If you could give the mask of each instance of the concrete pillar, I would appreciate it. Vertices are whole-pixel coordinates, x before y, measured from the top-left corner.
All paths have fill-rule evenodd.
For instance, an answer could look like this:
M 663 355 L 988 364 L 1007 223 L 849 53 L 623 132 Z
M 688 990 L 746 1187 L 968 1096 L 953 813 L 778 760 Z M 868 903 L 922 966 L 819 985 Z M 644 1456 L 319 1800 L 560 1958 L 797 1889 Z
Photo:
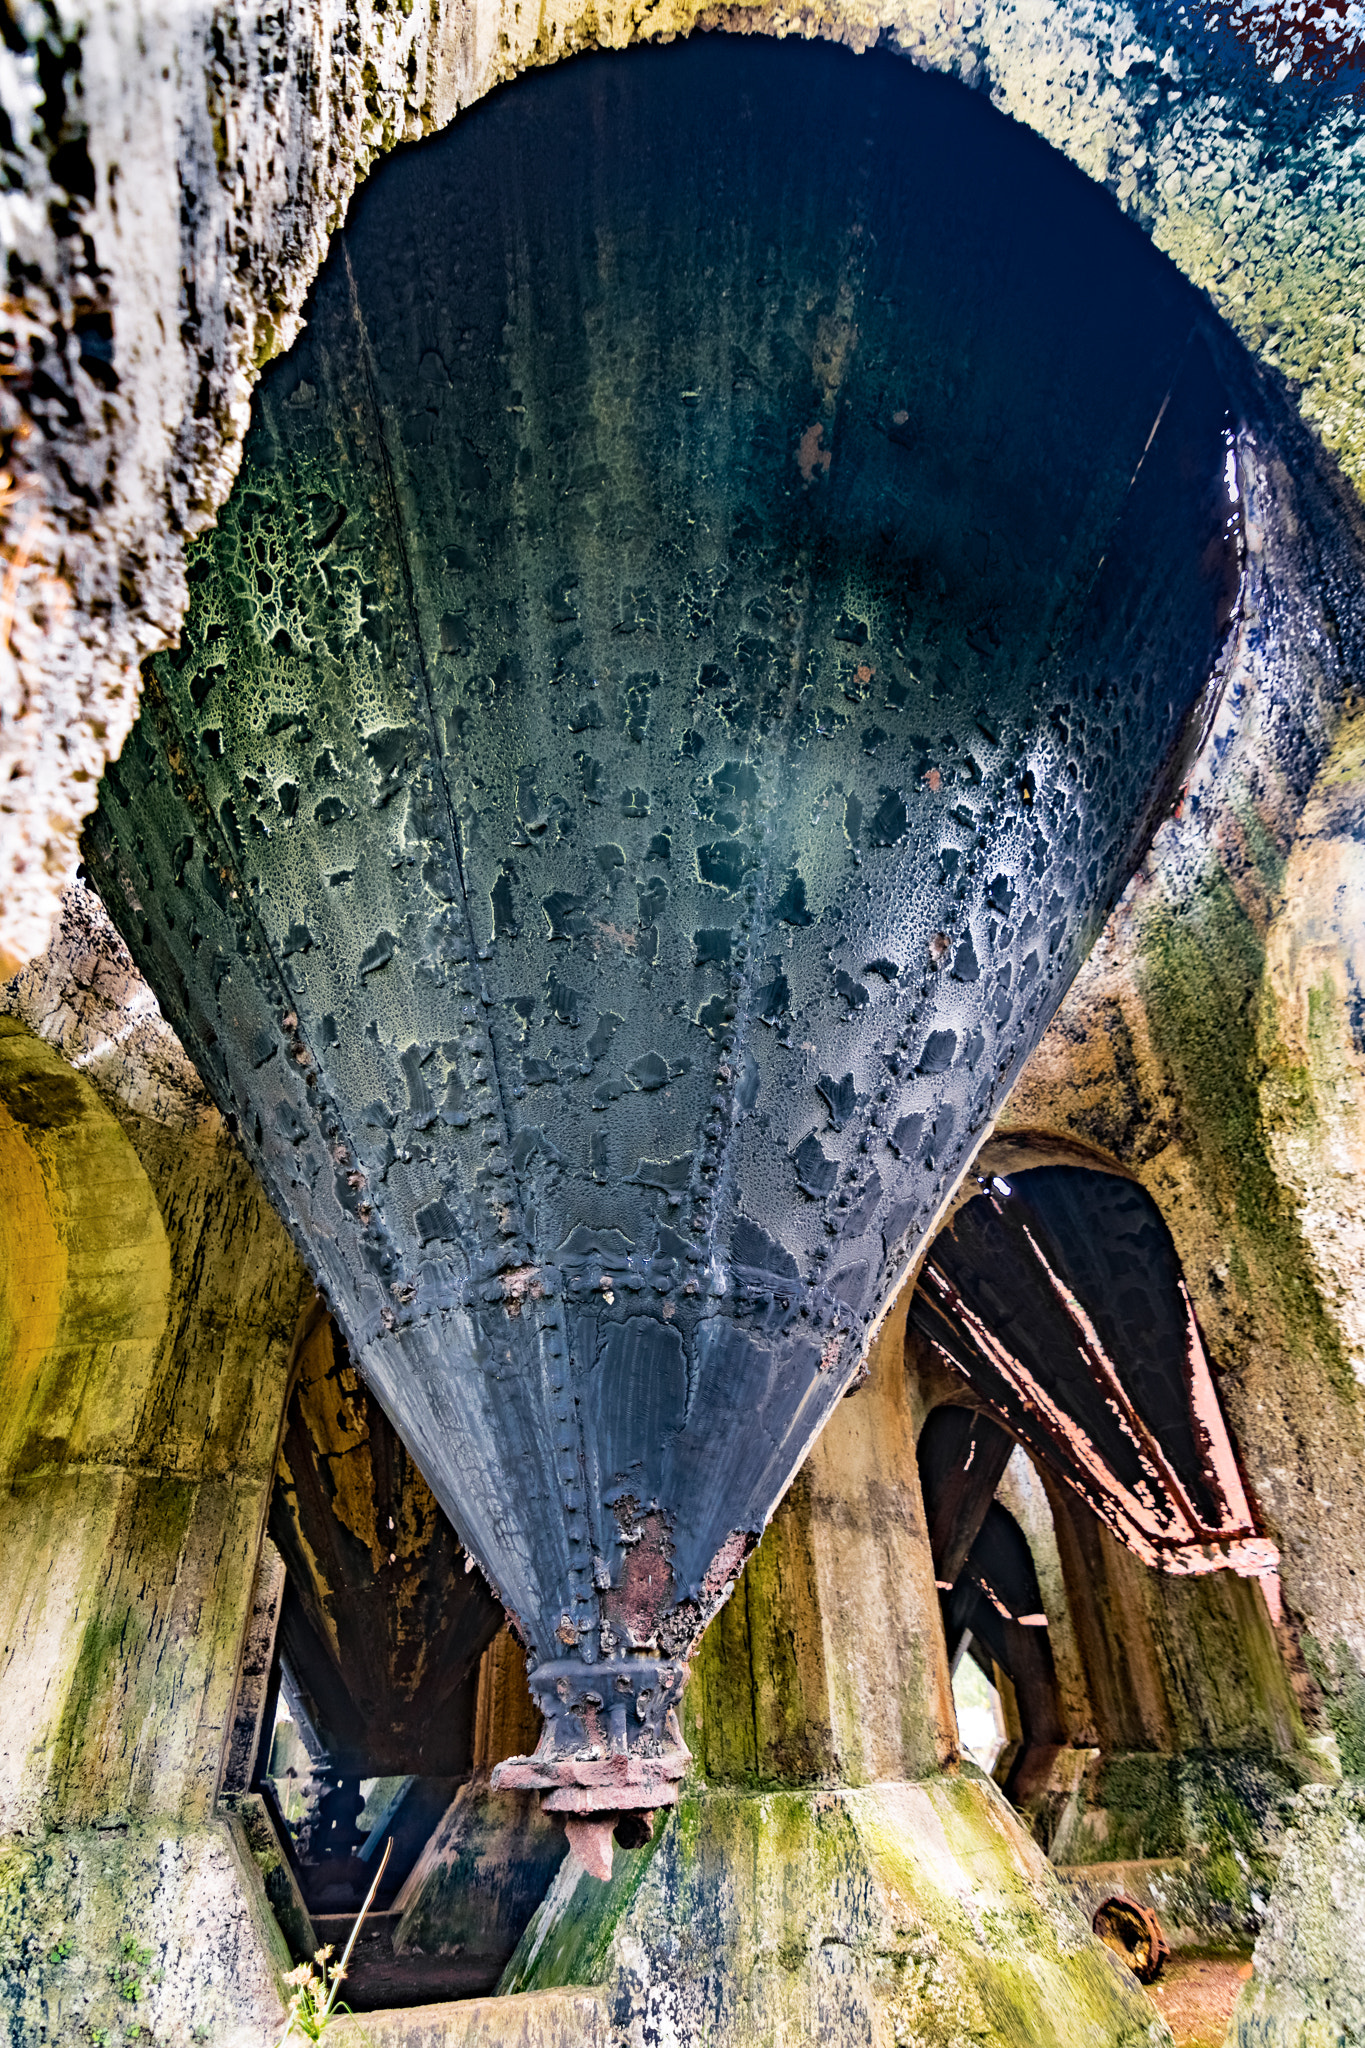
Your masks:
M 1097 1745 L 1086 1765 L 1058 1794 L 1050 1832 L 1051 1857 L 1077 1880 L 1140 1894 L 1144 1885 L 1174 1942 L 1248 1941 L 1257 1935 L 1299 1793 L 1324 1773 L 1308 1737 L 1260 1585 L 1227 1572 L 1180 1579 L 1149 1570 L 1061 1487 L 1046 1486 L 1070 1613 L 1093 1707 Z
M 904 1314 L 893 1313 L 882 1326 L 866 1384 L 847 1398 L 805 1462 L 739 1582 L 705 1638 L 686 1697 L 688 1737 L 704 1778 L 721 1784 L 857 1784 L 925 1778 L 956 1755 L 956 1725 L 916 1466 L 913 1415 L 901 1360 Z
M 1351 2048 L 1365 2038 L 1365 1951 L 1359 1939 L 1356 1905 L 1365 1890 L 1365 1790 L 1358 1781 L 1309 1787 L 1301 1797 L 1254 1954 L 1254 1973 L 1240 1995 L 1227 2035 L 1228 2048 Z
M 1122 1889 L 1154 1906 L 1176 1946 L 1254 1938 L 1298 1795 L 1324 1769 L 1303 1722 L 1291 1672 L 1260 1585 L 1226 1572 L 1175 1578 L 1144 1565 L 1068 1490 L 1016 1449 L 999 1487 L 999 1498 L 1020 1525 L 1034 1558 L 1056 1672 L 1063 1749 L 1040 1755 L 1038 1771 L 1010 1785 L 1030 1828 L 1079 1898 Z M 911 1396 L 922 1428 L 932 1408 L 965 1392 L 912 1342 L 909 1349 Z
M 904 1371 L 904 1298 L 874 1343 L 867 1383 L 837 1411 L 702 1646 L 689 1690 L 687 1730 L 697 1769 L 680 1805 L 641 1849 L 616 1849 L 612 1881 L 602 1886 L 568 1857 L 502 1979 L 508 1993 L 596 1983 L 625 2040 L 706 2039 L 716 2048 L 893 2038 L 946 2046 L 967 2036 L 1049 2048 L 1160 2038 L 1159 2021 L 1134 1980 L 1089 1934 L 1011 1810 L 982 1774 L 957 1762 L 950 1687 L 916 1467 L 912 1393 Z M 375 2046 L 411 2037 L 367 2014 Z
M 202 2026 L 216 2043 L 259 2043 L 282 2020 L 278 1975 L 291 1961 L 264 1904 L 261 1876 L 240 1826 L 214 1814 L 221 1758 L 231 1722 L 296 1324 L 312 1289 L 239 1152 L 213 1123 L 189 1135 L 113 1113 L 88 1082 L 14 1018 L 0 1016 L 0 1568 L 0 2013 L 12 2039 L 70 2040 L 135 2024 L 161 2038 Z

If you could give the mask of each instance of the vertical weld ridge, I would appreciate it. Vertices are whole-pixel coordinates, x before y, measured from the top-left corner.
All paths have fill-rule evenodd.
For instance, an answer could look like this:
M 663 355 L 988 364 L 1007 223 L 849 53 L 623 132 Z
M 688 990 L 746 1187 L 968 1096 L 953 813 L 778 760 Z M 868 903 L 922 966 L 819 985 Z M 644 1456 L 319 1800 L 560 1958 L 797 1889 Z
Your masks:
M 477 951 L 457 817 L 445 767 L 410 558 L 393 465 L 376 384 L 373 353 L 353 273 L 348 241 L 343 235 L 342 244 L 351 308 L 360 340 L 366 391 L 372 412 L 383 467 L 385 489 L 391 509 L 411 628 L 414 639 L 432 750 L 434 769 L 446 812 L 449 838 L 456 864 L 470 946 L 472 975 L 482 987 L 483 977 L 478 971 Z M 510 1134 L 506 1099 L 493 1033 L 488 1029 L 489 1064 L 492 1071 L 504 1139 Z M 517 1194 L 519 1235 L 525 1236 L 525 1210 L 520 1183 L 513 1166 L 510 1177 Z

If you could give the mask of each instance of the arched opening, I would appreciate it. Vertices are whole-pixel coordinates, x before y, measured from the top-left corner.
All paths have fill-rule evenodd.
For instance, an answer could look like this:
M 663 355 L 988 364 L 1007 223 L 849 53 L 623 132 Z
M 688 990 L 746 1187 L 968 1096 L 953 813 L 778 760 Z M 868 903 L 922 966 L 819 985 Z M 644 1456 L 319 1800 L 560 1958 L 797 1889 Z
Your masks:
M 987 1145 L 953 1215 L 931 1248 L 910 1310 L 908 1355 L 930 1406 L 917 1451 L 949 1656 L 972 1655 L 1003 1700 L 1009 1737 L 994 1771 L 1083 1901 L 1124 1886 L 1163 1916 L 1181 1947 L 1254 1934 L 1258 1895 L 1293 1788 L 1312 1773 L 1311 1747 L 1296 1703 L 1292 1669 L 1276 1636 L 1275 1550 L 1255 1520 L 1168 1228 L 1144 1187 L 1077 1149 L 1023 1136 Z M 1163 1889 L 1163 1859 L 1184 1858 L 1194 1890 Z
M 541 1792 L 607 1871 L 616 1839 L 678 1796 L 684 1661 L 856 1369 L 862 1343 L 1168 802 L 1212 703 L 1239 582 L 1235 436 L 1254 394 L 1239 356 L 1177 276 L 1089 185 L 970 96 L 901 66 L 819 50 L 702 41 L 531 79 L 377 175 L 332 254 L 300 346 L 265 381 L 238 491 L 196 557 L 183 646 L 163 661 L 87 842 L 92 875 L 317 1273 L 359 1370 L 525 1642 L 546 1737 L 508 1784 Z M 989 1503 L 973 1568 L 984 1586 L 1027 1566 Z M 1047 1747 L 1043 1655 L 1024 1624 L 1007 1649 Z
M 541 1819 L 531 1794 L 486 1795 L 491 1768 L 533 1742 L 523 1656 L 507 1632 L 504 1616 L 383 1411 L 363 1386 L 332 1318 L 318 1314 L 299 1346 L 267 1524 L 283 1570 L 254 1760 L 243 1754 L 226 1792 L 260 1797 L 293 1873 L 315 1937 L 342 1949 L 386 1851 L 387 1859 L 350 1970 L 348 2000 L 358 2011 L 477 1995 L 492 1990 L 567 1849 L 564 1834 Z
M 950 1663 L 955 1679 L 964 1656 L 972 1660 L 998 1695 L 1003 1677 L 1009 1688 L 1004 1730 L 1007 1737 L 991 1766 L 1007 1794 L 1021 1804 L 1047 1778 L 1054 1755 L 1066 1740 L 1041 1588 L 1029 1543 L 1015 1518 L 996 1496 L 1015 1444 L 989 1417 L 973 1409 L 946 1406 L 933 1410 L 919 1438 L 919 1469 Z
M 1278 1618 L 1277 1550 L 1256 1524 L 1170 1232 L 1150 1195 L 1132 1179 L 1068 1162 L 994 1171 L 989 1150 L 976 1175 L 976 1190 L 959 1207 L 931 1250 L 911 1311 L 917 1329 L 939 1358 L 968 1382 L 1144 1562 L 1175 1574 L 1201 1574 L 1225 1567 L 1263 1581 L 1270 1610 Z

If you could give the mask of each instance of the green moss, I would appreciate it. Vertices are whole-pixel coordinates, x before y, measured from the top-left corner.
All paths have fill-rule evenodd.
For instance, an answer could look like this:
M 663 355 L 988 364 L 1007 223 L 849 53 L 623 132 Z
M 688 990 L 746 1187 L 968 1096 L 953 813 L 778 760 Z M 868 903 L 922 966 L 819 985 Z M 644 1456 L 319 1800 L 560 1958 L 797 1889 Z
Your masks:
M 499 1994 L 598 1984 L 606 1977 L 612 1944 L 620 1924 L 629 1911 L 667 1828 L 659 1825 L 653 1839 L 639 1850 L 614 1849 L 612 1879 L 604 1884 L 581 1873 L 566 1899 L 562 1876 L 530 1922 L 498 1985 Z
M 1200 1889 L 1218 1906 L 1229 1909 L 1231 1924 L 1255 1923 L 1254 1894 L 1265 1895 L 1274 1879 L 1278 1844 L 1308 1770 L 1307 1763 L 1268 1751 L 1188 1751 L 1176 1757 L 1133 1752 L 1108 1758 L 1096 1777 L 1091 1811 L 1102 1827 L 1080 1829 L 1067 1844 L 1064 1861 L 1078 1863 L 1191 1857 L 1198 1865 Z
M 1276 894 L 1281 887 L 1287 864 L 1286 854 L 1247 797 L 1243 794 L 1234 797 L 1231 806 L 1242 830 L 1245 852 L 1253 869 L 1268 894 Z
M 669 2038 L 759 2048 L 778 2040 L 895 2040 L 922 2044 L 1006 2042 L 1021 2048 L 1152 2048 L 1153 2013 L 1138 1988 L 1086 1934 L 1050 1876 L 1031 1876 L 1014 1820 L 992 1789 L 968 1777 L 838 1791 L 715 1792 L 687 1797 L 662 1830 L 647 1871 L 618 1862 L 610 1886 L 581 1879 L 546 1902 L 552 1925 L 523 1946 L 527 1964 L 506 1974 L 501 1990 L 610 1983 L 619 2026 L 652 2039 L 651 2007 L 633 2003 L 644 1986 L 666 1987 Z
M 506 1959 L 549 1889 L 566 1852 L 566 1836 L 538 1807 L 515 1796 L 481 1791 L 475 1786 L 460 1793 L 454 1810 L 442 1825 L 439 1856 L 407 1907 L 394 1945 L 404 1948 Z
M 62 1780 L 75 1770 L 80 1746 L 88 1731 L 93 1709 L 104 1683 L 116 1670 L 132 1624 L 131 1610 L 124 1606 L 106 1614 L 96 1611 L 85 1624 L 54 1744 L 55 1776 Z
M 1237 1785 L 1228 1776 L 1206 1771 L 1195 1774 L 1186 1772 L 1183 1789 L 1193 1825 L 1204 1845 L 1203 1878 L 1212 1898 L 1220 1904 L 1240 1908 L 1249 1903 L 1252 1890 L 1268 1893 L 1274 1877 L 1274 1859 L 1267 1854 L 1266 1805 L 1245 1785 Z
M 1278 1307 L 1289 1347 L 1316 1360 L 1339 1394 L 1354 1395 L 1354 1381 L 1339 1338 L 1319 1295 L 1293 1207 L 1276 1176 L 1266 1146 L 1259 1089 L 1265 1072 L 1257 1037 L 1257 1009 L 1264 977 L 1264 947 L 1223 869 L 1213 868 L 1185 905 L 1160 904 L 1146 915 L 1141 936 L 1139 975 L 1153 1047 L 1180 1101 L 1183 1134 L 1197 1157 L 1201 1179 L 1236 1236 L 1229 1262 L 1245 1290 Z
M 1245 1256 L 1240 1245 L 1234 1242 L 1230 1250 L 1228 1262 L 1230 1274 L 1235 1287 L 1242 1296 L 1248 1296 L 1251 1291 L 1251 1279 Z
M 13 1061 L 6 1074 L 5 1106 L 18 1125 L 32 1135 L 63 1132 L 82 1121 L 87 1115 L 89 1103 L 78 1079 L 68 1071 L 55 1070 L 40 1060 Z
M 1349 1779 L 1365 1779 L 1365 1675 L 1345 1639 L 1337 1638 L 1327 1654 L 1312 1635 L 1307 1632 L 1300 1638 L 1306 1662 L 1322 1692 L 1337 1744 L 1343 1774 Z
M 819 1648 L 820 1632 L 811 1592 L 814 1575 L 799 1479 L 748 1563 L 732 1597 L 718 1613 L 704 1636 L 685 1698 L 689 1700 L 688 1739 L 705 1781 L 757 1792 L 832 1782 L 837 1773 L 834 1736 L 826 1721 L 829 1677 Z M 842 1701 L 839 1710 L 856 1727 L 855 1702 Z
M 169 1714 L 179 1666 L 166 1671 L 149 1651 L 149 1634 L 160 1624 L 157 1608 L 118 1590 L 107 1608 L 96 1607 L 84 1626 L 54 1738 L 52 1779 L 63 1812 L 69 1817 L 81 1812 L 93 1792 L 99 1810 L 134 1796 L 128 1780 L 111 1773 L 103 1739 L 106 1716 L 115 1712 L 123 1728 L 140 1728 L 156 1721 L 159 1706 Z M 197 1482 L 164 1476 L 144 1478 L 132 1493 L 121 1535 L 145 1585 L 164 1587 L 174 1584 L 176 1561 L 183 1555 L 198 1494 Z M 235 1640 L 241 1615 L 230 1608 L 204 1613 L 204 1627 L 222 1649 Z
M 1180 1798 L 1174 1759 L 1146 1753 L 1117 1754 L 1105 1760 L 1097 1778 L 1093 1802 L 1107 1817 L 1107 1831 L 1096 1843 L 1096 1860 L 1112 1861 L 1179 1856 L 1189 1848 L 1186 1819 Z
M 225 1800 L 219 1810 L 230 1813 L 241 1828 L 247 1850 L 260 1874 L 269 1907 L 293 1963 L 311 1958 L 317 1946 L 315 1931 L 260 1795 L 246 1794 Z
M 1325 969 L 1320 982 L 1308 991 L 1309 1033 L 1309 1048 L 1316 1077 L 1336 1079 L 1341 1065 L 1339 1050 L 1339 1025 L 1342 1003 L 1341 992 L 1331 972 Z
M 1149 2048 L 1151 2015 L 1139 1998 L 1116 1995 L 1116 1973 L 1106 1954 L 1079 1938 L 1080 1928 L 1049 1886 L 1023 1882 L 1016 1839 L 997 1796 L 966 1776 L 925 1786 L 942 1833 L 939 1843 L 896 1827 L 896 1807 L 884 1810 L 876 1792 L 855 1801 L 859 1834 L 884 1895 L 892 1900 L 898 1924 L 894 1955 L 900 1984 L 893 2012 L 903 2014 L 915 2040 L 977 2040 L 1007 2042 L 1014 2048 L 1056 2048 L 1081 2041 Z M 956 1871 L 971 1871 L 970 1895 L 961 1891 Z

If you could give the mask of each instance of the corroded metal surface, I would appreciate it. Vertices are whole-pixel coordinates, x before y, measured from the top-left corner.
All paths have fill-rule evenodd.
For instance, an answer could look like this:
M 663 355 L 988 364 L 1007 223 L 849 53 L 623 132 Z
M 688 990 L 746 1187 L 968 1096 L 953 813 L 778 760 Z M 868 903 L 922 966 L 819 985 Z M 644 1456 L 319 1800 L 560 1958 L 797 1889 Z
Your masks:
M 302 1347 L 275 1478 L 269 1526 L 289 1568 L 290 1592 L 281 1623 L 281 1643 L 296 1683 L 303 1685 L 332 1764 L 355 1778 L 408 1772 L 430 1777 L 456 1776 L 470 1768 L 478 1666 L 503 1617 L 380 1405 L 367 1393 L 330 1321 L 323 1317 Z
M 360 1364 L 539 1660 L 683 1659 L 858 1363 L 862 1343 L 1022 1056 L 1034 1044 L 1162 807 L 1195 729 L 1237 585 L 1224 475 L 1230 408 L 1195 299 L 1102 198 L 969 96 L 895 65 L 812 50 L 698 45 L 588 64 L 528 83 L 377 177 L 324 271 L 307 334 L 266 382 L 236 496 L 193 560 L 194 603 L 180 654 L 159 661 L 139 729 L 106 784 L 87 858 L 133 949 L 313 1262 Z M 625 1717 L 627 1748 L 661 1746 L 649 1715 Z
M 960 1209 L 934 1245 L 912 1302 L 911 1319 L 939 1357 L 967 1380 L 1020 1439 L 1045 1460 L 1146 1563 L 1180 1575 L 1228 1567 L 1266 1581 L 1268 1599 L 1276 1599 L 1278 1552 L 1256 1525 L 1170 1233 L 1147 1191 L 1124 1177 L 1070 1166 L 1043 1166 L 994 1180 Z
M 358 181 L 384 152 L 432 132 L 517 71 L 638 39 L 670 42 L 719 17 L 709 0 L 545 0 L 441 0 L 404 11 L 375 0 L 310 0 L 280 12 L 224 14 L 211 0 L 185 0 L 153 28 L 135 0 L 112 0 L 87 15 L 14 14 L 3 80 L 5 188 L 20 194 L 6 213 L 5 377 L 0 388 L 1 507 L 9 627 L 0 642 L 0 952 L 23 958 L 41 945 L 105 759 L 116 757 L 137 712 L 137 662 L 176 635 L 186 607 L 185 540 L 211 521 L 232 487 L 257 375 L 298 334 L 305 298 Z M 1115 0 L 987 0 L 948 9 L 930 0 L 748 0 L 737 26 L 898 52 L 914 64 L 963 80 L 1107 189 L 1288 387 L 1357 486 L 1365 463 L 1365 399 L 1357 382 L 1364 166 L 1358 108 L 1283 77 L 1304 56 L 1302 9 L 1279 47 L 1274 0 L 1134 9 Z M 1211 15 L 1245 30 L 1262 68 L 1229 35 L 1208 33 Z

